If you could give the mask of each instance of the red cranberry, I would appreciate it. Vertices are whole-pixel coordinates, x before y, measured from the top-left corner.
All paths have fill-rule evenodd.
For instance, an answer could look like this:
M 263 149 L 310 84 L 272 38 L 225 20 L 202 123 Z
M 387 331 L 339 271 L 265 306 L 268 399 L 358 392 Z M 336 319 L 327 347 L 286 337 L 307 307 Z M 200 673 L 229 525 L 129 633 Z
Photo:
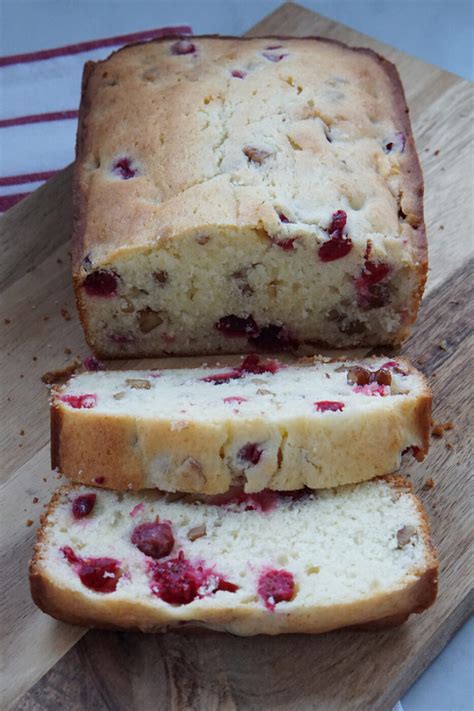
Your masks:
M 194 600 L 198 595 L 199 587 L 206 581 L 206 576 L 201 566 L 193 567 L 189 561 L 185 559 L 181 550 L 176 558 L 162 562 L 156 564 L 153 569 L 153 577 L 152 592 L 170 604 L 188 604 Z
M 330 239 L 320 246 L 318 252 L 319 259 L 323 262 L 328 262 L 337 260 L 346 256 L 351 250 L 353 245 L 351 238 L 342 234 L 345 227 L 347 219 L 347 214 L 343 210 L 339 210 L 332 214 L 332 221 L 328 228 Z
M 117 294 L 118 282 L 118 278 L 115 272 L 100 269 L 88 274 L 83 283 L 84 288 L 88 296 L 97 297 L 112 297 Z
M 174 545 L 174 538 L 171 526 L 167 523 L 149 522 L 138 525 L 132 532 L 131 541 L 142 553 L 155 559 L 162 558 L 169 555 Z
M 236 585 L 220 577 L 216 590 L 220 591 L 235 592 L 240 588 Z
M 258 335 L 250 338 L 249 341 L 258 348 L 263 350 L 295 348 L 299 345 L 296 340 L 292 338 L 286 326 L 281 326 L 274 324 L 270 324 L 261 328 Z
M 244 72 L 246 71 L 236 69 L 231 72 L 232 77 L 241 79 L 245 78 L 246 75 L 247 77 L 247 72 Z
M 144 505 L 142 501 L 141 503 L 136 504 L 130 512 L 129 516 L 134 517 L 144 509 Z
M 183 39 L 174 43 L 171 47 L 171 53 L 174 55 L 181 55 L 192 54 L 196 52 L 196 48 L 194 44 L 189 40 Z
M 258 444 L 254 443 L 248 443 L 242 447 L 239 451 L 237 456 L 240 460 L 247 461 L 254 465 L 258 464 L 262 455 L 263 451 Z
M 232 506 L 230 505 L 242 506 L 243 511 L 256 511 L 265 513 L 276 508 L 280 497 L 283 493 L 266 489 L 256 493 L 247 494 L 241 488 L 233 488 L 223 494 L 207 497 L 206 503 L 210 505 L 221 506 Z
M 345 406 L 345 404 L 341 402 L 335 401 L 319 401 L 314 403 L 318 412 L 324 412 L 328 411 L 337 412 L 337 411 L 342 412 Z
M 118 561 L 111 558 L 105 557 L 103 558 L 89 558 L 81 562 L 77 572 L 83 584 L 87 587 L 97 592 L 106 593 L 110 593 L 115 591 L 119 580 L 121 576 L 120 566 Z
M 284 58 L 288 56 L 288 54 L 286 53 L 278 53 L 267 51 L 265 51 L 261 53 L 266 59 L 272 62 L 276 63 L 280 61 Z
M 80 562 L 80 558 L 78 558 L 73 550 L 70 546 L 64 546 L 61 550 L 67 561 L 71 564 L 75 564 Z
M 403 376 L 404 376 L 408 375 L 406 371 L 402 369 L 396 361 L 388 361 L 382 365 L 380 369 L 390 369 L 394 371 L 394 372 Z
M 379 385 L 374 382 L 372 382 L 367 385 L 357 385 L 352 388 L 353 392 L 357 394 L 362 394 L 368 396 L 379 396 L 383 397 L 390 394 L 389 388 L 383 385 Z
M 269 373 L 273 374 L 285 366 L 279 363 L 275 360 L 269 359 L 262 361 L 260 357 L 256 354 L 248 354 L 243 361 L 240 368 L 244 373 L 258 374 Z
M 207 382 L 211 382 L 217 385 L 227 383 L 234 379 L 238 379 L 242 377 L 242 372 L 236 368 L 231 370 L 219 373 L 210 375 L 203 378 L 202 377 L 202 381 Z
M 387 286 L 380 284 L 390 273 L 390 267 L 386 264 L 382 262 L 373 262 L 367 259 L 364 265 L 364 269 L 359 277 L 355 282 L 357 293 L 357 300 L 360 307 L 367 309 L 381 308 L 388 303 L 389 296 Z
M 101 485 L 105 483 L 105 476 L 100 476 L 92 479 L 92 483 L 99 485 Z
M 284 213 L 279 213 L 278 216 L 281 222 L 286 224 L 290 223 L 290 221 Z
M 231 397 L 226 397 L 222 400 L 227 404 L 235 403 L 240 404 L 243 402 L 248 402 L 247 398 L 239 396 L 229 396 Z
M 135 336 L 130 333 L 124 333 L 112 332 L 107 334 L 108 338 L 114 342 L 118 344 L 124 344 L 133 343 L 135 340 Z
M 258 326 L 252 316 L 240 317 L 233 315 L 229 315 L 218 320 L 215 325 L 216 329 L 227 336 L 232 338 L 239 337 L 243 337 L 257 335 L 259 332 Z
M 399 152 L 401 153 L 405 151 L 406 140 L 405 135 L 401 132 L 396 132 L 390 137 L 385 139 L 383 143 L 383 149 L 385 153 Z
M 83 364 L 86 370 L 90 372 L 95 372 L 104 370 L 105 368 L 104 364 L 102 363 L 93 356 L 89 356 L 84 359 Z
M 85 394 L 81 395 L 65 395 L 60 397 L 60 400 L 75 409 L 90 409 L 94 408 L 97 402 L 97 396 L 94 394 Z
M 297 249 L 295 244 L 296 238 L 281 238 L 283 239 L 272 238 L 271 240 L 274 245 L 278 247 L 284 251 L 293 251 Z
M 93 509 L 95 505 L 96 501 L 96 494 L 94 493 L 87 494 L 81 495 L 75 498 L 72 503 L 72 513 L 75 519 L 80 519 L 89 515 Z
M 126 157 L 124 157 L 115 161 L 112 169 L 113 173 L 122 179 L 127 180 L 135 177 L 137 173 L 136 169 L 132 167 L 130 159 Z
M 290 601 L 294 595 L 295 589 L 295 585 L 293 575 L 289 572 L 285 570 L 278 570 L 274 569 L 266 572 L 261 575 L 258 582 L 258 593 L 263 600 L 266 608 L 273 611 L 278 603 L 282 601 Z

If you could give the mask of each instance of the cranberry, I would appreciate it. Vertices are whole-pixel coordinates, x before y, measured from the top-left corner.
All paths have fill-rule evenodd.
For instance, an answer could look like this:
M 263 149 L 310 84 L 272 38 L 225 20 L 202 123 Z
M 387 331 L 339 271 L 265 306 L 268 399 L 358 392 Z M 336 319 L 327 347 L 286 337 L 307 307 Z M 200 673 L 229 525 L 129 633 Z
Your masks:
M 216 329 L 227 336 L 232 338 L 239 337 L 253 336 L 258 334 L 259 332 L 258 326 L 252 316 L 240 317 L 233 315 L 229 315 L 218 320 L 215 325 Z
M 406 141 L 405 135 L 401 132 L 396 132 L 390 137 L 385 139 L 383 143 L 383 149 L 385 153 L 398 152 L 402 153 L 405 149 Z
M 80 395 L 65 395 L 60 397 L 60 400 L 75 409 L 90 409 L 94 408 L 97 402 L 97 396 L 94 394 L 84 394 Z
M 388 361 L 382 365 L 381 368 L 384 369 L 391 369 L 396 373 L 404 376 L 408 375 L 406 371 L 402 369 L 396 361 Z
M 192 566 L 190 562 L 184 558 L 184 554 L 181 550 L 177 557 L 173 559 L 158 563 L 154 566 L 153 575 L 152 592 L 169 604 L 188 604 L 194 600 L 198 595 L 199 588 L 206 579 L 206 575 L 201 566 L 196 567 Z
M 75 569 L 80 578 L 82 583 L 87 587 L 97 592 L 107 593 L 114 592 L 121 576 L 121 573 L 119 561 L 108 557 L 83 559 L 76 555 L 70 546 L 64 546 L 61 550 L 66 559 L 70 564 L 75 566 Z
M 142 553 L 155 559 L 162 558 L 169 555 L 174 545 L 174 538 L 171 526 L 167 523 L 149 522 L 138 525 L 132 532 L 131 541 Z
M 70 546 L 64 546 L 61 550 L 67 561 L 71 564 L 75 564 L 80 562 L 80 558 L 78 558 L 73 550 Z
M 263 451 L 258 444 L 254 443 L 248 443 L 242 447 L 239 451 L 237 456 L 240 460 L 247 461 L 254 465 L 258 464 L 262 455 Z
M 250 342 L 258 348 L 263 350 L 270 349 L 283 349 L 297 347 L 298 344 L 296 340 L 291 337 L 286 326 L 281 326 L 274 324 L 270 324 L 261 328 L 259 334 L 249 339 Z
M 345 227 L 347 220 L 347 216 L 346 212 L 342 210 L 337 210 L 339 211 L 334 212 L 332 216 L 332 220 L 327 232 L 331 235 L 336 232 L 341 233 Z
M 235 592 L 240 588 L 236 585 L 220 577 L 216 590 L 220 591 Z
M 290 223 L 290 221 L 284 213 L 279 213 L 278 216 L 281 222 L 286 224 Z
M 97 592 L 106 593 L 110 593 L 115 591 L 119 580 L 121 576 L 121 573 L 118 561 L 111 558 L 105 557 L 103 558 L 89 558 L 81 562 L 77 571 L 82 583 L 87 587 Z
M 287 56 L 289 56 L 285 53 L 277 53 L 264 51 L 262 54 L 269 61 L 277 63 Z
M 297 249 L 295 244 L 296 238 L 284 238 L 280 239 L 272 238 L 272 243 L 284 251 L 293 251 Z
M 133 343 L 135 340 L 135 336 L 130 333 L 124 333 L 112 332 L 107 334 L 109 339 L 118 344 L 124 344 Z
M 93 356 L 89 356 L 84 359 L 83 364 L 86 370 L 90 372 L 95 372 L 104 370 L 105 368 L 104 364 L 102 363 Z
M 158 270 L 154 272 L 153 273 L 153 277 L 156 282 L 161 286 L 163 286 L 168 280 L 168 272 L 165 270 Z
M 96 501 L 96 494 L 94 493 L 87 494 L 81 495 L 75 498 L 72 503 L 72 513 L 75 519 L 80 519 L 89 515 L 93 509 L 95 505 Z
M 282 601 L 290 601 L 294 595 L 295 589 L 295 585 L 293 575 L 289 572 L 285 570 L 280 570 L 274 569 L 266 572 L 261 575 L 258 582 L 258 592 L 264 602 L 266 608 L 273 611 L 278 603 Z
M 343 210 L 339 210 L 332 214 L 332 219 L 327 231 L 331 238 L 320 246 L 318 252 L 319 259 L 324 262 L 334 261 L 344 257 L 351 251 L 353 245 L 351 238 L 342 234 L 345 227 L 347 219 L 347 214 Z
M 318 412 L 324 412 L 328 411 L 337 412 L 337 411 L 342 412 L 345 406 L 345 404 L 341 402 L 335 401 L 319 401 L 314 403 Z
M 113 173 L 122 179 L 127 180 L 135 177 L 137 173 L 136 169 L 132 167 L 130 159 L 126 157 L 124 157 L 115 161 L 112 169 Z
M 90 273 L 86 277 L 83 283 L 84 288 L 88 296 L 97 297 L 112 297 L 117 294 L 118 282 L 118 278 L 115 272 L 100 269 Z
M 189 40 L 183 39 L 174 43 L 171 47 L 171 53 L 174 55 L 181 55 L 192 54 L 196 52 L 196 48 L 194 44 Z
M 92 483 L 99 485 L 101 485 L 105 483 L 105 476 L 100 476 L 92 479 Z
M 383 397 L 389 395 L 390 392 L 387 386 L 382 385 L 378 385 L 374 382 L 372 382 L 367 385 L 357 385 L 352 388 L 356 394 L 362 394 L 368 396 L 379 396 Z
M 132 517 L 134 517 L 145 508 L 143 503 L 139 503 L 134 506 L 129 515 Z
M 231 370 L 219 373 L 210 375 L 203 378 L 202 379 L 203 382 L 211 382 L 217 385 L 227 383 L 234 379 L 238 379 L 242 377 L 242 372 L 236 368 Z
M 358 296 L 357 295 L 358 305 L 365 309 L 381 308 L 387 304 L 389 296 L 386 286 L 379 284 L 390 274 L 390 267 L 385 263 L 366 260 L 361 274 L 355 282 Z
M 257 354 L 248 354 L 243 361 L 240 368 L 244 373 L 258 374 L 269 373 L 273 374 L 285 366 L 279 363 L 275 360 L 267 359 L 263 362 Z
M 236 69 L 231 72 L 232 77 L 241 79 L 245 78 L 246 75 L 247 77 L 247 72 L 244 72 L 246 71 Z
M 224 397 L 223 401 L 228 404 L 233 403 L 241 404 L 243 402 L 248 402 L 247 398 L 239 396 L 232 396 L 228 397 Z

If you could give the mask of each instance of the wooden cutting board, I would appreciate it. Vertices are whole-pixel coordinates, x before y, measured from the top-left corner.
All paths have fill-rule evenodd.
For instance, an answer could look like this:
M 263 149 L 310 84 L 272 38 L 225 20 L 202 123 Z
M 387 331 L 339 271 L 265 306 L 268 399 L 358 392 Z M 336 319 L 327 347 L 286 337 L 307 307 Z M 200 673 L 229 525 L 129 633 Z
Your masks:
M 69 240 L 71 228 L 70 171 L 69 167 L 0 219 L 2 257 L 0 267 L 2 353 L 1 360 L 2 405 L 1 554 L 2 708 L 37 709 L 206 709 L 389 709 L 438 653 L 472 610 L 469 527 L 468 479 L 473 465 L 468 440 L 472 385 L 472 320 L 469 304 L 473 260 L 472 86 L 463 80 L 293 4 L 286 4 L 261 22 L 248 34 L 319 35 L 377 49 L 398 65 L 406 89 L 426 181 L 426 207 L 431 269 L 425 298 L 415 333 L 401 351 L 415 360 L 432 382 L 435 401 L 434 416 L 437 421 L 453 420 L 456 427 L 443 438 L 435 440 L 424 464 L 410 463 L 404 469 L 427 506 L 441 563 L 440 592 L 436 605 L 401 628 L 381 634 L 338 632 L 317 637 L 239 638 L 215 633 L 148 635 L 88 631 L 52 621 L 34 607 L 29 597 L 27 566 L 40 513 L 57 482 L 49 467 L 49 429 L 47 392 L 40 375 L 88 352 L 76 316 L 70 282 Z M 423 483 L 431 476 L 436 486 L 423 491 Z

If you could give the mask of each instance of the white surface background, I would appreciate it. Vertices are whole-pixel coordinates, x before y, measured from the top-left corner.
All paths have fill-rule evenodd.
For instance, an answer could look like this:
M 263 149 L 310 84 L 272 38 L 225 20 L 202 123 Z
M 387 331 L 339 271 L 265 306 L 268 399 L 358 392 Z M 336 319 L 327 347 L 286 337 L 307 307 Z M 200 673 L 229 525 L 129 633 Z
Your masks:
M 277 0 L 0 0 L 0 55 L 15 54 L 168 25 L 191 24 L 195 33 L 240 34 L 282 3 Z M 469 79 L 474 80 L 474 3 L 470 0 L 305 0 L 301 4 L 429 62 Z M 474 711 L 474 623 L 472 619 L 453 639 L 442 653 L 402 699 L 403 711 Z

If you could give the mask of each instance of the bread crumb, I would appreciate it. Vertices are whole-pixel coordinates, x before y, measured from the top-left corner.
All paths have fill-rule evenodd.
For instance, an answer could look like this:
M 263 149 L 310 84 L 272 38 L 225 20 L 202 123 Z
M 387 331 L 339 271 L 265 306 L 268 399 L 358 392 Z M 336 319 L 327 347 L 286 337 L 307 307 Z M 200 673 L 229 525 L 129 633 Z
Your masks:
M 70 355 L 72 352 L 72 350 L 70 348 L 66 347 L 64 348 L 64 352 L 66 355 Z
M 452 430 L 454 427 L 454 423 L 451 421 L 443 423 L 433 423 L 432 431 L 431 432 L 432 436 L 439 438 L 443 437 L 445 431 Z
M 39 502 L 39 498 L 35 496 L 32 501 L 35 504 Z
M 62 308 L 61 311 L 61 315 L 66 321 L 70 321 L 72 317 L 66 308 Z
M 42 382 L 48 385 L 52 385 L 57 384 L 64 382 L 81 367 L 82 362 L 80 358 L 76 357 L 72 363 L 56 370 L 50 371 L 43 374 L 41 378 Z
M 444 225 L 441 224 L 440 226 L 439 224 L 439 228 L 440 230 L 444 230 Z
M 26 526 L 29 527 L 31 527 L 33 525 L 33 521 L 32 519 L 28 519 L 26 522 Z
M 59 264 L 63 264 L 63 260 L 59 258 L 55 261 Z
M 438 344 L 438 347 L 442 350 L 447 351 L 448 349 L 447 345 L 447 341 L 445 339 Z
M 436 150 L 435 150 L 433 154 L 434 156 L 438 156 L 440 152 L 440 150 L 438 149 Z
M 35 355 L 34 357 L 33 355 L 32 360 L 36 362 L 37 361 L 37 357 Z
M 435 484 L 434 480 L 430 477 L 424 483 L 422 488 L 424 489 L 422 490 L 427 490 L 432 489 L 435 485 Z
M 6 325 L 10 325 L 11 323 L 11 319 L 5 318 L 4 320 L 4 324 Z
M 43 477 L 43 482 L 47 483 L 45 482 L 47 482 L 47 477 Z
M 22 429 L 19 434 L 21 435 L 19 436 L 23 436 L 25 435 L 25 431 Z
M 446 442 L 445 445 L 446 449 L 451 450 L 453 449 L 453 444 L 450 442 Z
M 43 316 L 43 321 L 48 321 L 50 317 L 48 315 L 44 315 L 46 316 Z

